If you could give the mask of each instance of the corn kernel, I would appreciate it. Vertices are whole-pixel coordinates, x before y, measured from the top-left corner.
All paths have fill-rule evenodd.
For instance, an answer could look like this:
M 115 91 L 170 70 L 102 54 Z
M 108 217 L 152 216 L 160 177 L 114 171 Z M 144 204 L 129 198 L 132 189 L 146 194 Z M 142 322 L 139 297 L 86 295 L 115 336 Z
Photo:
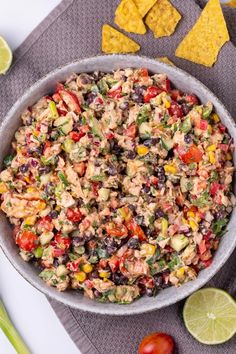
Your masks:
M 60 212 L 61 208 L 61 207 L 57 205 L 55 208 L 56 211 Z
M 0 182 L 0 193 L 4 193 L 8 191 L 8 189 L 5 183 L 4 182 Z
M 31 182 L 29 178 L 30 177 L 25 176 L 24 179 L 28 184 Z
M 177 277 L 179 278 L 183 277 L 185 272 L 185 268 L 184 267 L 180 267 L 182 268 L 179 268 L 176 272 Z
M 187 214 L 188 217 L 194 218 L 195 217 L 195 213 L 192 211 L 188 211 Z
M 38 135 L 39 137 L 40 132 L 36 130 L 33 132 L 33 135 L 37 137 Z
M 149 151 L 149 150 L 146 146 L 142 145 L 139 145 L 136 150 L 137 150 L 137 152 L 139 156 L 143 156 L 147 154 Z
M 154 255 L 156 250 L 156 246 L 148 243 L 144 243 L 146 244 L 142 244 L 141 247 L 141 251 L 142 255 L 147 256 L 152 256 Z
M 86 272 L 81 271 L 79 272 L 78 272 L 74 274 L 74 279 L 75 277 L 76 281 L 80 282 L 84 282 L 85 281 L 87 277 L 85 273 Z
M 166 235 L 166 234 L 168 227 L 168 221 L 164 218 L 162 218 L 161 225 L 161 227 L 162 235 Z
M 31 187 L 27 188 L 27 193 L 36 193 L 39 191 L 34 187 Z
M 177 173 L 177 168 L 175 166 L 171 165 L 166 165 L 165 164 L 164 169 L 166 173 L 175 174 Z
M 99 270 L 99 276 L 104 279 L 106 279 L 110 277 L 111 275 L 111 273 L 105 270 L 101 270 L 100 272 Z
M 165 104 L 165 108 L 168 108 L 166 109 L 170 108 L 171 104 L 169 101 L 166 101 Z
M 232 160 L 232 155 L 229 153 L 227 153 L 226 156 L 226 160 L 229 160 L 227 161 Z
M 188 222 L 183 216 L 182 219 L 183 224 L 189 225 L 188 224 Z
M 92 265 L 88 263 L 89 264 L 85 264 L 82 266 L 82 270 L 87 274 L 92 272 L 93 268 L 93 266 Z
M 189 224 L 191 228 L 193 231 L 197 231 L 198 227 L 197 223 L 193 220 L 189 220 Z
M 207 146 L 207 151 L 215 151 L 216 150 L 216 146 L 217 145 L 214 144 L 210 145 L 208 148 Z
M 126 221 L 130 220 L 131 216 L 131 213 L 128 207 L 121 207 L 123 208 L 119 208 L 118 211 L 122 218 Z
M 208 156 L 209 154 L 209 160 L 211 164 L 215 164 L 216 163 L 215 154 L 213 151 L 209 151 Z
M 208 133 L 211 134 L 212 134 L 212 127 L 209 123 L 208 125 Z
M 36 218 L 38 218 L 34 215 L 28 217 L 24 220 L 24 224 L 29 225 L 34 225 L 36 221 Z
M 44 210 L 46 207 L 46 203 L 44 201 L 40 201 L 38 204 L 37 209 L 40 210 Z
M 214 121 L 216 123 L 220 121 L 220 119 L 218 115 L 219 114 L 213 113 L 212 116 L 212 118 Z

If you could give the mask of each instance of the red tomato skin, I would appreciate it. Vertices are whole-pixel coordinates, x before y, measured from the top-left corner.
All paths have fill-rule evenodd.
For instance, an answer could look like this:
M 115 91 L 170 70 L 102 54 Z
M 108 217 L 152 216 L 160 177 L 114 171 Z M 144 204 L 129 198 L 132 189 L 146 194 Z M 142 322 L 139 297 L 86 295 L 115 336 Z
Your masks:
M 109 91 L 108 93 L 108 97 L 114 99 L 118 99 L 122 97 L 121 93 L 122 91 L 121 85 L 120 87 L 113 91 Z
M 145 103 L 149 103 L 151 99 L 155 97 L 160 94 L 160 93 L 164 91 L 160 88 L 156 86 L 149 86 L 147 89 L 146 93 L 144 95 L 144 101 Z
M 38 222 L 37 223 L 37 230 L 41 232 L 46 231 L 52 231 L 54 227 L 54 226 L 52 222 L 52 220 L 50 216 L 46 216 L 41 218 L 40 218 Z
M 68 237 L 62 237 L 60 233 L 57 233 L 54 238 L 57 245 L 61 248 L 65 250 L 69 249 L 69 248 L 71 244 L 71 239 Z
M 127 237 L 128 233 L 128 231 L 125 225 L 121 224 L 113 224 L 111 223 L 106 225 L 106 231 L 110 236 L 122 238 Z
M 138 236 L 140 242 L 144 241 L 146 240 L 146 236 L 144 232 L 140 226 L 132 219 L 126 222 L 126 226 L 129 231 L 131 235 L 131 237 L 136 236 Z
M 81 220 L 83 216 L 79 209 L 74 209 L 68 208 L 66 214 L 67 218 L 74 223 L 76 223 L 80 221 L 81 221 Z
M 71 131 L 69 134 L 70 137 L 73 141 L 77 142 L 84 136 L 85 136 L 86 133 L 85 132 L 81 132 Z
M 199 101 L 196 95 L 192 94 L 188 94 L 184 97 L 186 101 L 186 102 L 192 105 L 196 105 L 199 104 Z
M 170 109 L 169 107 L 168 111 L 170 115 L 178 118 L 182 118 L 184 114 L 183 115 L 183 111 L 181 107 L 177 102 L 173 101 L 171 103 Z
M 36 235 L 36 234 L 30 231 L 23 231 L 22 233 L 18 234 L 18 236 L 16 238 L 16 244 L 22 249 L 29 252 L 33 251 L 37 246 L 38 239 Z
M 199 162 L 201 161 L 203 153 L 199 149 L 196 145 L 192 145 L 185 154 L 181 155 L 180 157 L 184 163 L 188 164 L 194 162 L 198 163 Z
M 172 337 L 167 334 L 163 333 L 153 333 L 143 338 L 142 342 L 140 344 L 138 351 L 139 354 L 173 354 L 174 352 L 174 342 L 172 338 Z

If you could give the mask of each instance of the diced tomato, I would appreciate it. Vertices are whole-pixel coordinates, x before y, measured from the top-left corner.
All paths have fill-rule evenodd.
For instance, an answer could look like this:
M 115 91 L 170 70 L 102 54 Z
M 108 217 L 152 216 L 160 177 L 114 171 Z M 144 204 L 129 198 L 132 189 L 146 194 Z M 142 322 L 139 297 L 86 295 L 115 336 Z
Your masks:
M 147 89 L 145 94 L 144 95 L 144 101 L 145 103 L 149 103 L 151 99 L 155 97 L 161 93 L 162 91 L 163 93 L 163 89 L 160 88 L 156 86 L 149 86 Z
M 62 99 L 70 109 L 72 111 L 76 113 L 80 113 L 81 111 L 81 110 L 78 98 L 73 92 L 62 89 L 64 90 L 60 90 L 59 93 Z
M 142 77 L 148 77 L 149 76 L 148 71 L 146 68 L 141 68 L 139 71 L 139 75 Z
M 199 257 L 202 261 L 206 261 L 210 259 L 212 256 L 211 251 L 210 250 L 206 250 L 205 252 L 199 255 Z
M 199 126 L 200 129 L 205 131 L 206 129 L 207 131 L 208 125 L 208 121 L 206 120 L 201 119 L 200 122 L 200 128 Z
M 125 130 L 124 134 L 129 137 L 133 139 L 136 137 L 137 132 L 137 128 L 136 124 L 132 124 Z
M 169 114 L 174 117 L 179 118 L 183 117 L 183 112 L 181 107 L 177 102 L 173 101 L 172 100 L 170 108 L 168 110 Z
M 59 103 L 61 100 L 61 95 L 60 97 L 59 93 L 55 93 L 55 95 L 54 93 L 52 97 L 54 101 L 54 102 Z
M 78 142 L 82 137 L 86 135 L 86 133 L 84 132 L 78 131 L 80 132 L 75 131 L 71 131 L 69 134 L 70 137 L 73 141 Z
M 53 248 L 53 256 L 57 258 L 65 254 L 65 249 L 61 248 Z
M 71 244 L 71 239 L 68 237 L 64 237 L 60 234 L 62 233 L 57 233 L 54 238 L 54 239 L 56 243 L 59 247 L 60 248 L 66 250 L 68 250 Z
M 150 176 L 150 183 L 153 185 L 158 185 L 158 178 L 154 176 Z
M 82 258 L 78 258 L 77 260 L 70 262 L 67 263 L 66 268 L 71 271 L 74 272 L 78 271 L 80 263 L 81 263 Z
M 113 273 L 117 271 L 119 267 L 119 263 L 120 261 L 118 257 L 114 255 L 108 260 L 108 264 L 111 269 L 112 273 Z
M 126 222 L 126 226 L 132 237 L 134 236 L 138 236 L 140 242 L 144 241 L 146 240 L 146 236 L 144 232 L 140 226 L 132 219 Z
M 215 196 L 219 190 L 221 190 L 223 186 L 221 185 L 217 182 L 212 182 L 210 188 L 210 194 L 213 196 Z
M 56 93 L 58 93 L 63 90 L 64 90 L 64 85 L 62 83 L 58 82 L 56 84 L 56 90 L 55 88 Z
M 202 262 L 205 268 L 209 267 L 212 263 L 213 259 L 214 258 L 209 258 L 209 259 L 205 261 L 203 259 Z
M 103 269 L 105 269 L 107 267 L 108 261 L 107 259 L 101 259 L 99 262 L 99 267 Z
M 172 91 L 171 89 L 171 96 L 172 100 L 177 101 L 178 99 L 182 99 L 181 98 L 182 93 L 178 90 L 177 89 L 173 89 Z
M 30 231 L 23 231 L 23 232 L 18 234 L 16 238 L 16 242 L 19 247 L 25 251 L 31 252 L 32 251 L 37 247 L 38 242 L 38 238 L 36 234 Z
M 38 232 L 42 233 L 43 232 L 48 231 L 52 231 L 54 227 L 53 222 L 52 224 L 52 220 L 50 216 L 47 216 L 40 218 L 36 225 L 37 227 Z
M 109 235 L 114 237 L 123 238 L 127 237 L 128 233 L 128 231 L 125 225 L 116 223 L 108 223 L 106 226 L 106 231 L 108 234 Z
M 83 215 L 79 209 L 77 207 L 76 209 L 68 208 L 66 214 L 67 218 L 74 223 L 76 223 L 82 220 L 83 216 Z
M 103 104 L 103 101 L 101 97 L 97 97 L 95 100 L 95 103 L 98 104 Z
M 226 127 L 221 123 L 219 123 L 218 126 L 219 130 L 223 133 L 226 131 Z
M 105 134 L 106 138 L 109 140 L 114 138 L 114 134 L 109 132 L 110 133 Z
M 227 152 L 229 148 L 229 145 L 227 144 L 222 144 L 218 143 L 217 146 L 217 147 L 221 149 L 222 151 Z
M 212 233 L 210 230 L 208 231 L 207 232 L 203 237 L 203 238 L 205 241 L 209 241 L 211 239 Z
M 181 155 L 180 156 L 180 157 L 184 163 L 189 164 L 195 162 L 197 163 L 201 161 L 203 154 L 199 148 L 195 145 L 192 145 L 185 154 Z
M 98 196 L 98 191 L 100 184 L 97 182 L 93 182 L 92 185 L 92 190 L 94 195 L 97 196 Z
M 199 249 L 199 253 L 202 255 L 205 251 L 206 253 L 207 248 L 206 247 L 205 240 L 201 240 L 201 241 L 198 247 Z
M 190 104 L 193 105 L 198 105 L 199 103 L 199 101 L 196 95 L 192 94 L 186 94 L 184 97 L 185 101 Z
M 113 90 L 111 89 L 108 93 L 108 97 L 114 99 L 118 99 L 122 97 L 121 92 L 122 92 L 122 88 L 121 86 L 115 90 Z

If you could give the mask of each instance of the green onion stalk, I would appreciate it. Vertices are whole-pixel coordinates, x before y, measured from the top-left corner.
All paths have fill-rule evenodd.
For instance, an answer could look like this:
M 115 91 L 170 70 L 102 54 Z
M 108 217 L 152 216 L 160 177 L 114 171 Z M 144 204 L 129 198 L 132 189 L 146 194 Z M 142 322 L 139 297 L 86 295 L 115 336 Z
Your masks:
M 0 298 L 0 327 L 8 339 L 15 349 L 18 354 L 30 354 L 29 350 L 26 346 L 24 342 L 15 328 L 10 319 L 2 302 Z

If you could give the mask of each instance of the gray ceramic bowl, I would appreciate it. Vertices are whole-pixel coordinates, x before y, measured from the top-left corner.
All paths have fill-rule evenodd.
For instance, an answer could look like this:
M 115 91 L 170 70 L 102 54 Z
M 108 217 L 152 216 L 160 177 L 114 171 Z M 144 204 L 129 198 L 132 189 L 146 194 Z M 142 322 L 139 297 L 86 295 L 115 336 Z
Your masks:
M 236 211 L 235 208 L 228 226 L 228 231 L 223 238 L 217 251 L 212 264 L 208 269 L 201 271 L 197 279 L 191 282 L 185 284 L 178 288 L 172 287 L 162 290 L 155 298 L 143 297 L 130 305 L 106 304 L 100 303 L 86 298 L 81 294 L 75 291 L 58 292 L 53 288 L 48 286 L 38 277 L 36 269 L 30 264 L 23 261 L 18 254 L 18 250 L 13 240 L 11 228 L 5 216 L 1 212 L 0 219 L 0 244 L 5 254 L 15 268 L 29 283 L 48 296 L 75 308 L 95 313 L 111 315 L 121 315 L 136 314 L 146 312 L 164 307 L 173 304 L 189 295 L 204 285 L 221 268 L 235 248 L 236 242 L 235 232 L 236 226 Z M 200 82 L 182 70 L 148 58 L 128 55 L 110 55 L 108 56 L 102 56 L 76 61 L 55 70 L 48 74 L 36 83 L 30 88 L 26 92 L 15 104 L 7 115 L 0 129 L 0 156 L 1 162 L 8 151 L 14 133 L 21 123 L 19 117 L 21 112 L 28 106 L 32 105 L 42 96 L 53 92 L 56 81 L 64 81 L 72 72 L 92 72 L 96 70 L 107 72 L 120 68 L 135 67 L 145 67 L 153 73 L 166 72 L 175 86 L 183 90 L 195 93 L 204 102 L 211 101 L 220 117 L 236 142 L 236 126 L 233 120 L 221 102 Z

